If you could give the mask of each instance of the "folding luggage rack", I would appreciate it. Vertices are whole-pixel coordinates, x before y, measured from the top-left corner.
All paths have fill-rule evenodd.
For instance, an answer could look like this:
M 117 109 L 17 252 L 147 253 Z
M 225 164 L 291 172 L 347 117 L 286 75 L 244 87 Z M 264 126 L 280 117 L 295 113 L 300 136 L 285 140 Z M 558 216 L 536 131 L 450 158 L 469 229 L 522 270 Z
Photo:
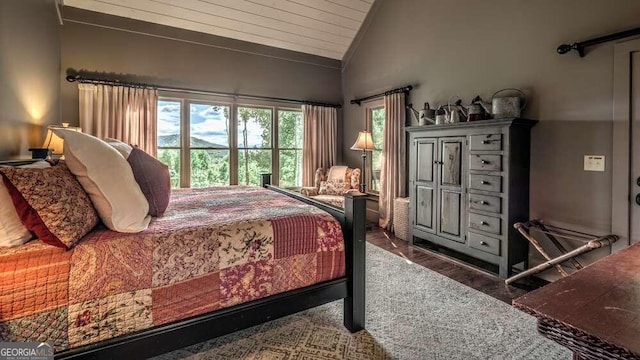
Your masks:
M 518 222 L 513 225 L 536 249 L 547 261 L 541 264 L 517 274 L 505 280 L 505 284 L 509 284 L 517 280 L 543 271 L 554 266 L 564 278 L 569 275 L 560 264 L 564 262 L 569 261 L 577 271 L 584 267 L 574 258 L 580 255 L 602 247 L 610 246 L 619 238 L 612 234 L 599 237 L 594 235 L 555 226 L 544 224 L 542 220 L 532 220 L 525 222 Z M 563 254 L 553 259 L 536 238 L 532 236 L 531 230 L 545 234 L 549 241 Z M 557 239 L 562 238 L 579 241 L 585 244 L 569 252 Z

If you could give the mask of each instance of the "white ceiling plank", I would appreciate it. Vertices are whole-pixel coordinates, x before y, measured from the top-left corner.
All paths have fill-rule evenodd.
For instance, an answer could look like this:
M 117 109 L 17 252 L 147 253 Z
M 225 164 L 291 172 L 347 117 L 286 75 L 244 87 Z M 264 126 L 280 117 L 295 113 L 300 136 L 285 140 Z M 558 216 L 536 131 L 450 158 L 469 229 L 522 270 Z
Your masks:
M 361 12 L 365 14 L 366 15 L 371 7 L 371 3 L 364 2 L 361 0 L 327 0 L 328 2 L 344 6 Z
M 301 52 L 337 59 L 341 59 L 356 35 L 372 5 L 374 0 L 179 0 L 65 0 L 65 6 L 73 7 L 175 27 Z
M 247 0 L 252 3 L 267 6 L 284 11 L 289 13 L 301 15 L 313 19 L 325 22 L 329 24 L 337 25 L 357 31 L 362 23 L 359 21 L 313 8 L 286 0 Z
M 361 12 L 345 6 L 341 4 L 339 4 L 325 0 L 287 0 L 293 3 L 299 4 L 310 8 L 319 10 L 335 15 L 340 16 L 357 21 L 359 23 L 361 23 L 366 15 L 366 13 Z
M 267 28 L 248 23 L 240 22 L 233 20 L 183 8 L 179 6 L 169 5 L 148 0 L 138 0 L 134 1 L 126 0 L 100 0 L 104 3 L 134 9 L 151 14 L 157 14 L 166 16 L 184 21 L 191 21 L 208 26 L 212 24 L 215 28 L 241 32 L 249 36 L 259 36 L 288 42 L 294 44 L 304 45 L 320 49 L 335 51 L 348 46 L 348 43 L 344 42 L 339 44 L 323 40 L 310 38 L 293 33 L 288 33 L 274 29 Z
M 345 28 L 314 19 L 301 15 L 288 12 L 272 7 L 250 2 L 246 0 L 192 0 L 197 2 L 221 6 L 252 14 L 259 15 L 285 23 L 302 26 L 336 35 L 346 36 L 352 39 L 356 34 L 357 30 Z
M 285 22 L 285 21 L 267 17 L 242 11 L 209 3 L 204 3 L 198 0 L 182 0 L 179 4 L 180 7 L 194 11 L 208 14 L 213 16 L 225 18 L 231 20 L 263 27 L 270 29 L 298 35 L 327 42 L 348 46 L 353 38 L 347 35 L 337 35 L 314 29 Z M 174 6 L 178 6 L 174 0 L 152 0 L 152 1 Z
M 118 16 L 156 23 L 169 26 L 177 27 L 189 30 L 213 34 L 245 41 L 317 55 L 340 60 L 345 51 L 335 51 L 328 49 L 318 48 L 304 44 L 293 43 L 281 40 L 258 35 L 251 35 L 237 31 L 222 28 L 218 28 L 214 26 L 181 19 L 166 15 L 153 13 L 91 0 L 65 0 L 65 5 L 82 8 L 87 10 L 105 13 Z

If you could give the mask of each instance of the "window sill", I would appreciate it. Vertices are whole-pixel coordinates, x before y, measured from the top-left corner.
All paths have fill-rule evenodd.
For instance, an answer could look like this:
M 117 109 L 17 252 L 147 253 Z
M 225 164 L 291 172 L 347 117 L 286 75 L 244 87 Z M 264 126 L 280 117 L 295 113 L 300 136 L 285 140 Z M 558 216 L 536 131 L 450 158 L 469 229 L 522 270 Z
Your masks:
M 369 200 L 378 200 L 379 198 L 379 193 L 368 192 L 364 192 L 367 194 Z

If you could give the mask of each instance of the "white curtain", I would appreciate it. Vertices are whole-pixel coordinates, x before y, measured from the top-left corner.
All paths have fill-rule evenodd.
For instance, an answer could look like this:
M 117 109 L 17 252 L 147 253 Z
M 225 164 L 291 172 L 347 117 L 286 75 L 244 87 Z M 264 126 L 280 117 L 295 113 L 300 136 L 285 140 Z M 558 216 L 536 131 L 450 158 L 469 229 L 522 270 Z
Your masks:
M 79 110 L 80 126 L 83 132 L 102 138 L 108 137 L 117 139 L 140 148 L 152 156 L 156 156 L 157 150 L 157 105 L 158 95 L 155 89 L 120 86 L 85 84 L 79 84 Z
M 381 228 L 392 230 L 394 211 L 393 207 L 394 199 L 405 196 L 406 192 L 405 179 L 405 134 L 404 127 L 406 119 L 405 98 L 405 93 L 398 93 L 396 94 L 386 95 L 384 99 L 385 105 L 385 120 L 383 136 L 383 142 L 381 158 L 381 169 L 379 199 L 379 211 L 380 217 L 379 224 Z
M 302 159 L 303 171 L 302 175 L 303 186 L 313 186 L 315 173 L 317 168 L 328 168 L 334 165 L 337 160 L 337 108 L 308 105 L 302 105 L 302 110 L 304 115 L 303 154 L 303 161 Z

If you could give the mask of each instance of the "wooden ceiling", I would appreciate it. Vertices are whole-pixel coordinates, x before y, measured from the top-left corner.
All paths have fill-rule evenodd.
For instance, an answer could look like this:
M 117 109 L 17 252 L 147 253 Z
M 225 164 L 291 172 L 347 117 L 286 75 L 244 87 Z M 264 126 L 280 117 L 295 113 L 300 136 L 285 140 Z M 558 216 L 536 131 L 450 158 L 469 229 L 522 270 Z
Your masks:
M 65 0 L 63 5 L 134 19 L 241 40 L 341 60 L 354 38 L 372 5 L 374 0 L 178 0 Z

